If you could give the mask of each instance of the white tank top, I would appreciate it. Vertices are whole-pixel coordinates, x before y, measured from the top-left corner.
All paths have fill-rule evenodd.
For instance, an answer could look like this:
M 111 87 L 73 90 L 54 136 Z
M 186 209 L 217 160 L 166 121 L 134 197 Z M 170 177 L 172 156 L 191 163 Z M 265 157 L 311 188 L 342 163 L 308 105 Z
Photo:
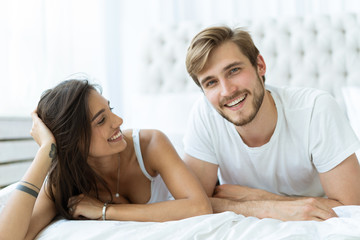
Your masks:
M 138 129 L 133 129 L 132 138 L 133 136 L 134 147 L 135 153 L 140 167 L 143 173 L 151 182 L 151 195 L 150 200 L 146 203 L 148 204 L 153 203 L 170 200 L 173 199 L 165 184 L 159 173 L 156 177 L 153 177 L 146 171 L 143 160 L 141 152 L 140 143 L 139 132 L 141 131 Z

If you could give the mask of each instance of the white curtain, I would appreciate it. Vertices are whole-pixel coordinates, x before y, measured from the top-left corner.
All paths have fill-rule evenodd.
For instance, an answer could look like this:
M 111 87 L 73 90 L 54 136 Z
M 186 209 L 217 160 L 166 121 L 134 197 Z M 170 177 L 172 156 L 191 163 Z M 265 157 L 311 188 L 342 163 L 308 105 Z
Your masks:
M 70 75 L 77 72 L 85 72 L 94 77 L 93 81 L 101 84 L 106 90 L 106 63 L 107 51 L 105 26 L 107 22 L 103 1 L 91 0 L 0 0 L 0 82 L 0 116 L 30 116 L 30 112 L 34 110 L 42 92 L 68 77 Z
M 141 44 L 144 31 L 156 24 L 174 24 L 181 21 L 192 21 L 210 25 L 222 23 L 235 23 L 242 19 L 251 19 L 255 18 L 328 14 L 340 14 L 344 12 L 360 12 L 360 1 L 355 0 L 203 0 L 71 0 L 0 0 L 0 116 L 27 116 L 35 108 L 41 93 L 46 89 L 53 86 L 71 74 L 78 72 L 85 72 L 91 76 L 95 82 L 100 83 L 103 87 L 105 96 L 110 99 L 117 113 L 121 115 L 122 105 L 126 104 L 127 96 L 132 93 L 126 90 L 136 77 L 146 77 L 146 73 L 139 73 L 136 69 Z

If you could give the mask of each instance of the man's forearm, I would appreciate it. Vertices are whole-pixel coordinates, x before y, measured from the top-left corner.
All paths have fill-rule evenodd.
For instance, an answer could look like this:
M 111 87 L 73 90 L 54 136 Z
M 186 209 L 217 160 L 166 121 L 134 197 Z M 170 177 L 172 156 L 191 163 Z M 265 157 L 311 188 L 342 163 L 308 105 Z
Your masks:
M 245 202 L 250 201 L 289 201 L 309 199 L 315 197 L 295 196 L 289 196 L 272 193 L 265 190 L 252 188 L 244 186 L 238 185 L 224 184 L 216 187 L 215 193 L 213 197 L 227 199 L 235 201 Z M 332 199 L 324 198 L 320 197 L 316 197 L 317 200 L 331 208 L 342 205 L 339 201 Z
M 249 201 L 241 202 L 227 199 L 217 198 L 210 198 L 214 213 L 218 213 L 228 211 L 232 211 L 238 214 L 241 214 L 245 216 L 252 216 L 260 218 L 263 218 L 270 217 L 271 214 L 267 211 L 270 207 L 268 203 L 270 202 L 266 201 Z
M 236 201 L 228 199 L 218 198 L 210 198 L 214 213 L 218 213 L 226 211 L 232 211 L 238 214 L 241 214 L 245 216 L 253 216 L 261 219 L 264 218 L 273 218 L 285 221 L 311 220 L 322 221 L 338 215 L 326 204 L 324 204 L 316 198 L 307 198 L 296 200 L 294 199 L 290 201 L 269 200 L 249 201 Z
M 263 198 L 258 200 L 270 200 L 283 201 L 287 201 L 302 200 L 312 198 L 314 197 L 298 196 L 290 196 L 280 195 L 264 191 L 265 192 L 267 193 L 263 194 Z M 339 201 L 322 197 L 315 197 L 316 199 L 331 208 L 332 208 L 343 205 Z
M 342 206 L 343 204 L 338 201 L 333 199 L 329 199 L 324 197 L 314 197 L 323 204 L 331 208 L 337 207 L 338 206 Z M 285 201 L 296 200 L 307 199 L 314 198 L 312 197 L 297 197 L 283 196 L 283 199 L 281 200 Z

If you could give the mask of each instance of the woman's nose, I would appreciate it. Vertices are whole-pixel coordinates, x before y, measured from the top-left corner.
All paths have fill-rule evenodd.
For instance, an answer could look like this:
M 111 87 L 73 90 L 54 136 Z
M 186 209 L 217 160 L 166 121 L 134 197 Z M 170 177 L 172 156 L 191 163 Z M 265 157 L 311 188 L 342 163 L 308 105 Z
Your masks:
M 121 126 L 123 123 L 123 119 L 115 114 L 113 114 L 113 118 L 112 122 L 113 128 L 117 128 Z

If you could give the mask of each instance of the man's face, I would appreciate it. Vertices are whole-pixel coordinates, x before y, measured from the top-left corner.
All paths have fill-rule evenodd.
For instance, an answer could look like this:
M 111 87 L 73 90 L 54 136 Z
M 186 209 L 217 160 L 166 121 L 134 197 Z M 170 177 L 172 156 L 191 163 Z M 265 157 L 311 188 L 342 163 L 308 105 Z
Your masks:
M 261 78 L 265 73 L 266 67 L 262 57 L 259 54 L 257 61 L 257 69 L 252 65 L 249 60 L 240 50 L 235 43 L 229 42 L 225 42 L 210 53 L 208 60 L 203 70 L 197 76 L 204 92 L 207 98 L 213 106 L 223 117 L 237 126 L 243 126 L 251 122 L 255 117 L 263 101 L 265 89 Z

